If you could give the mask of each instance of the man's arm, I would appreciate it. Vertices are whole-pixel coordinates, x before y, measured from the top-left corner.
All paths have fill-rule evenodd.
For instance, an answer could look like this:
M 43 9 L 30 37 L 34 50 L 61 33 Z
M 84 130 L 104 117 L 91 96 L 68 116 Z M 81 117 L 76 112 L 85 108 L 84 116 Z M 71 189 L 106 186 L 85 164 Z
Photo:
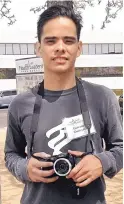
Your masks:
M 26 155 L 25 151 L 26 143 L 25 137 L 22 132 L 18 123 L 18 122 L 17 118 L 14 117 L 10 111 L 10 108 L 8 111 L 8 124 L 6 137 L 5 146 L 5 150 L 4 148 L 5 154 L 5 164 L 9 171 L 20 181 L 24 182 L 28 180 L 29 180 L 27 173 L 27 166 L 28 160 L 26 159 Z
M 5 145 L 5 162 L 6 166 L 8 169 L 18 180 L 23 182 L 24 183 L 27 181 L 34 182 L 38 182 L 49 183 L 54 182 L 59 178 L 51 175 L 53 175 L 54 171 L 53 169 L 49 170 L 41 170 L 41 168 L 45 167 L 49 167 L 53 166 L 53 163 L 49 162 L 39 161 L 36 159 L 35 160 L 32 156 L 31 158 L 27 160 L 26 157 L 27 156 L 25 152 L 26 142 L 25 137 L 22 132 L 17 118 L 13 116 L 9 109 L 8 116 L 8 124 L 6 140 Z M 50 156 L 43 152 L 41 153 L 35 153 L 35 155 L 40 157 L 43 158 L 49 156 Z M 46 178 L 49 177 L 51 176 L 53 177 L 50 178 Z
M 82 187 L 86 186 L 92 182 L 93 181 L 100 177 L 104 174 L 110 178 L 111 178 L 116 174 L 122 169 L 123 161 L 123 153 L 122 148 L 123 144 L 122 139 L 123 138 L 122 133 L 123 133 L 122 128 L 122 124 L 121 117 L 119 109 L 119 105 L 115 95 L 109 89 L 108 93 L 109 92 L 108 100 L 106 105 L 104 105 L 105 109 L 103 110 L 105 116 L 106 114 L 106 124 L 105 128 L 104 137 L 106 144 L 106 150 L 100 153 L 97 153 L 93 155 L 88 155 L 86 156 L 75 166 L 67 177 L 67 178 L 71 178 L 75 181 L 77 186 Z M 79 156 L 83 153 L 82 152 L 74 151 L 69 151 L 72 155 Z
M 115 175 L 122 169 L 123 165 L 123 135 L 122 124 L 122 120 L 121 116 L 118 102 L 116 97 L 115 94 L 110 92 L 108 105 L 106 117 L 106 122 L 105 129 L 103 137 L 105 141 L 106 147 L 105 151 L 101 153 L 96 154 L 96 155 L 100 160 L 102 164 L 103 168 L 103 172 L 107 177 L 111 178 Z

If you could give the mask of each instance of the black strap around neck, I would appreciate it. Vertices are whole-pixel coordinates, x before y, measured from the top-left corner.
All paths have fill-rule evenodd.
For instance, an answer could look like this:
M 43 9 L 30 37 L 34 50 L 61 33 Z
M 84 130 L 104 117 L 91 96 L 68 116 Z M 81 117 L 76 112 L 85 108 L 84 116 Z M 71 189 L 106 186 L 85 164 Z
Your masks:
M 84 122 L 85 127 L 90 130 L 91 126 L 90 114 L 89 113 L 88 107 L 86 99 L 85 90 L 84 92 L 84 87 L 83 87 L 81 79 L 76 78 L 77 86 L 77 92 L 79 97 L 80 107 L 81 112 Z
M 91 135 L 90 131 L 91 127 L 91 123 L 90 116 L 88 109 L 88 107 L 87 103 L 84 88 L 81 79 L 76 78 L 76 82 L 77 90 L 78 95 L 80 104 L 80 108 L 84 123 L 84 124 L 88 131 L 88 136 L 87 136 L 85 152 L 87 152 L 88 148 L 88 145 L 90 141 Z M 31 125 L 31 138 L 30 153 L 31 155 L 33 145 L 34 137 L 35 133 L 37 130 L 39 118 L 41 108 L 42 104 L 42 99 L 44 96 L 44 81 L 39 84 L 38 90 L 36 93 L 36 89 L 32 89 L 33 94 L 36 96 L 33 112 L 32 120 Z

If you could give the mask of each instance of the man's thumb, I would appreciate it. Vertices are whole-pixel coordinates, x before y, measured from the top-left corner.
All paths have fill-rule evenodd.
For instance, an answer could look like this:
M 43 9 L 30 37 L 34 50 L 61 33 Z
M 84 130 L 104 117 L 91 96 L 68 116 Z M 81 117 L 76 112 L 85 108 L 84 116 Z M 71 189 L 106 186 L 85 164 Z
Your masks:
M 70 155 L 80 156 L 84 153 L 83 152 L 77 151 L 68 150 L 68 153 L 72 154 Z

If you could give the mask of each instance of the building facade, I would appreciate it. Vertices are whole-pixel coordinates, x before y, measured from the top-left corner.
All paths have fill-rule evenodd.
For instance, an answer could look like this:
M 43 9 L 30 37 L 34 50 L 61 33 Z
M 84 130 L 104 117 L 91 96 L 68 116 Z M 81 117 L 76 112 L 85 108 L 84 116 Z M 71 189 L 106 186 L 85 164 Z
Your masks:
M 77 76 L 94 83 L 102 84 L 114 90 L 114 92 L 118 95 L 122 94 L 123 87 L 122 82 L 123 84 L 123 43 L 122 45 L 123 39 L 123 35 L 121 34 L 117 35 L 110 33 L 106 35 L 104 31 L 99 34 L 94 32 L 90 33 L 81 33 L 81 39 L 83 43 L 82 52 L 81 57 L 77 58 L 75 66 L 76 68 L 76 74 Z M 16 81 L 16 65 L 15 60 L 25 58 L 36 57 L 35 48 L 35 42 L 33 38 L 32 42 L 26 41 L 28 42 L 22 40 L 19 42 L 16 40 L 5 42 L 0 42 L 0 79 L 5 80 L 10 79 Z

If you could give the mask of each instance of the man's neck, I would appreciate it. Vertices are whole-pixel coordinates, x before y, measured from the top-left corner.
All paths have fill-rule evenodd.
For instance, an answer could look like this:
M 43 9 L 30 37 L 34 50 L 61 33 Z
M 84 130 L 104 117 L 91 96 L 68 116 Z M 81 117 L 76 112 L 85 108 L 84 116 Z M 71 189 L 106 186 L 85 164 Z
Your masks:
M 74 72 L 70 71 L 72 72 L 59 74 L 57 73 L 58 74 L 52 73 L 50 74 L 44 73 L 44 88 L 48 90 L 55 91 L 66 90 L 72 88 L 76 85 L 75 74 L 75 72 Z

